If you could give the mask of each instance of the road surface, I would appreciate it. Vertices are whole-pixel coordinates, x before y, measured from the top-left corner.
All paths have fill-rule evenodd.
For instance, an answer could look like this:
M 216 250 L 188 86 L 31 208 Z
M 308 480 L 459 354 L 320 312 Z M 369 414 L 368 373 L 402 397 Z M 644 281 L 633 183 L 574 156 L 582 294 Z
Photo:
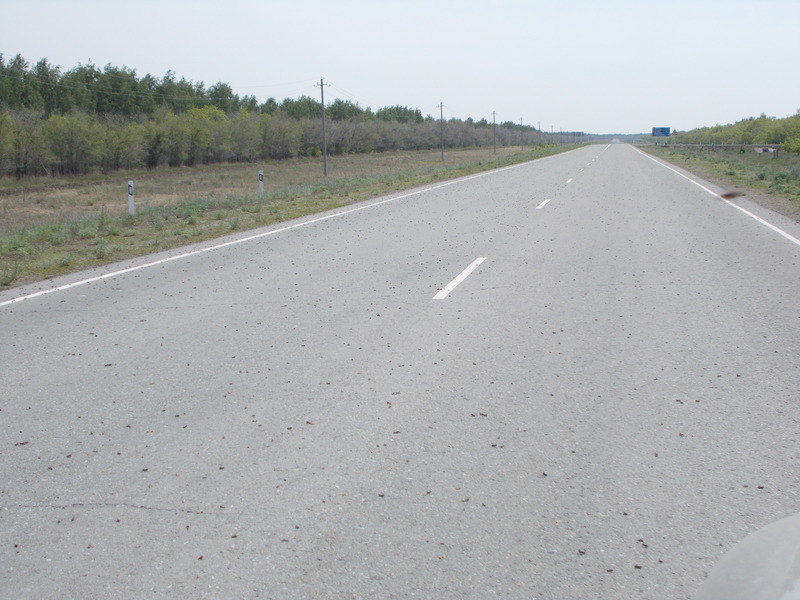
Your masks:
M 658 599 L 691 597 L 720 556 L 751 531 L 800 511 L 800 226 L 738 197 L 735 206 L 714 194 L 722 191 L 624 145 L 595 145 L 534 162 L 380 198 L 338 211 L 0 294 L 0 597 L 17 599 L 206 598 Z

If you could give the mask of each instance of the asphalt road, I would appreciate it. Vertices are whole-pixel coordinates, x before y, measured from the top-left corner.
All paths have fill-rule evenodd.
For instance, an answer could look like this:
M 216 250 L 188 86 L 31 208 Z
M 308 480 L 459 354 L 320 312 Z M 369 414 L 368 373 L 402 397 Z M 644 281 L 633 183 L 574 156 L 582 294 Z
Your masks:
M 350 209 L 215 242 L 0 294 L 0 598 L 205 598 L 661 599 L 690 597 L 719 558 L 747 533 L 800 510 L 800 225 L 739 198 L 735 202 L 784 232 L 774 230 L 689 180 L 627 145 L 588 146 L 554 157 L 367 202 Z

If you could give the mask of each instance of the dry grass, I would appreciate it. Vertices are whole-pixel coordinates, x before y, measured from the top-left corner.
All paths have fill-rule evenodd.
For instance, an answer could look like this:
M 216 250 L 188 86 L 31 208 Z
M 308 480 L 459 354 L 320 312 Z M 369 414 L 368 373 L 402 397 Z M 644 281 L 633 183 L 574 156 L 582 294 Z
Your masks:
M 258 192 L 257 172 L 261 169 L 265 172 L 264 188 L 266 194 L 297 186 L 317 184 L 324 181 L 322 159 L 292 159 L 259 164 L 234 164 L 164 170 L 153 173 L 145 171 L 121 174 L 101 180 L 76 178 L 60 180 L 45 178 L 25 181 L 27 187 L 15 189 L 16 182 L 0 181 L 0 234 L 7 234 L 20 229 L 82 220 L 99 216 L 104 208 L 108 214 L 124 214 L 127 210 L 127 180 L 134 180 L 137 208 L 171 205 L 198 199 L 220 200 L 232 196 L 248 196 Z M 441 159 L 437 163 L 431 153 L 393 153 L 384 155 L 328 157 L 328 181 L 390 175 L 423 167 L 442 167 Z M 484 150 L 447 153 L 445 166 L 486 159 Z
M 406 152 L 328 157 L 328 178 L 323 177 L 322 159 L 296 159 L 258 164 L 239 164 L 119 174 L 104 178 L 96 176 L 69 180 L 44 179 L 24 182 L 0 181 L 0 286 L 18 285 L 190 243 L 335 208 L 375 196 L 568 150 L 568 146 L 521 150 L 512 148 L 447 151 L 443 162 L 439 152 Z M 127 180 L 134 180 L 137 215 L 127 215 Z M 258 198 L 257 172 L 264 169 L 264 198 Z

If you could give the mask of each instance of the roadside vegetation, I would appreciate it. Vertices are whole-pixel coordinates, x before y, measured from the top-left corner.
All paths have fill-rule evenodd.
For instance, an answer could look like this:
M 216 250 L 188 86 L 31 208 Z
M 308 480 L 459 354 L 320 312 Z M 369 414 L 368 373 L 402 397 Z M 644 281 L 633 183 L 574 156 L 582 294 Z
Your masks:
M 638 143 L 643 149 L 704 178 L 726 187 L 747 190 L 755 201 L 763 203 L 783 214 L 800 220 L 800 109 L 797 114 L 788 118 L 751 117 L 732 124 L 701 128 L 686 132 L 677 132 L 667 138 L 650 138 L 650 143 Z
M 43 59 L 31 66 L 20 54 L 7 61 L 0 54 L 0 176 L 21 180 L 44 176 L 57 177 L 106 173 L 124 170 L 206 165 L 322 156 L 322 103 L 308 96 L 280 101 L 270 98 L 260 104 L 251 96 L 238 97 L 229 85 L 221 82 L 206 88 L 204 84 L 178 79 L 172 71 L 159 78 L 148 75 L 141 77 L 128 67 L 82 65 L 65 72 Z M 415 108 L 398 105 L 374 109 L 338 98 L 326 105 L 327 155 L 363 154 L 388 151 L 451 148 L 527 146 L 576 141 L 574 132 L 545 133 L 529 126 L 506 121 L 495 124 L 482 120 L 449 119 L 445 124 Z
M 522 124 L 452 119 L 444 122 L 400 104 L 374 110 L 340 98 L 325 106 L 328 177 L 322 176 L 323 146 L 322 103 L 307 96 L 280 101 L 270 98 L 261 104 L 252 96 L 238 97 L 225 82 L 209 86 L 179 78 L 171 71 L 159 78 L 124 67 L 84 65 L 65 71 L 43 59 L 32 65 L 19 55 L 7 61 L 0 53 L 0 287 L 17 285 L 314 213 L 415 186 L 528 160 L 608 137 L 572 132 L 547 133 Z M 649 149 L 705 177 L 753 187 L 800 203 L 800 116 L 774 120 L 763 115 L 733 124 L 679 133 L 662 146 Z M 136 212 L 127 215 L 127 180 L 135 181 Z M 779 145 L 780 153 L 755 153 L 749 144 Z M 265 171 L 264 196 L 257 195 L 257 170 Z
M 798 112 L 795 116 L 783 118 L 772 118 L 762 114 L 758 118 L 750 117 L 731 124 L 700 128 L 686 132 L 678 132 L 668 139 L 668 145 L 677 145 L 681 144 L 714 146 L 781 145 L 781 152 L 800 154 L 800 108 Z
M 230 164 L 144 171 L 109 177 L 75 177 L 62 180 L 43 179 L 28 188 L 0 188 L 0 217 L 0 286 L 20 285 L 229 234 L 335 208 L 377 196 L 425 184 L 522 162 L 562 151 L 575 146 L 540 146 L 523 151 L 519 148 L 489 148 L 448 151 L 443 162 L 439 152 L 423 151 L 340 156 L 328 158 L 330 177 L 322 177 L 322 158 L 298 158 L 253 165 Z M 136 214 L 127 215 L 127 178 L 135 181 Z M 257 171 L 264 170 L 264 195 L 259 197 Z
M 314 213 L 395 191 L 555 153 L 589 139 L 571 131 L 549 134 L 521 124 L 453 119 L 445 121 L 423 115 L 419 109 L 398 105 L 373 110 L 338 98 L 325 106 L 328 177 L 323 176 L 323 142 L 322 103 L 307 96 L 280 101 L 270 98 L 261 104 L 252 96 L 239 97 L 222 81 L 209 87 L 166 73 L 163 77 L 143 76 L 126 67 L 83 65 L 65 71 L 43 59 L 32 65 L 19 54 L 9 60 L 0 55 L 0 286 L 17 285 Z M 136 214 L 127 214 L 127 180 L 135 181 Z M 264 195 L 258 195 L 257 171 L 264 170 Z
M 762 152 L 760 148 L 746 147 L 717 147 L 713 150 L 708 146 L 646 146 L 648 151 L 706 179 L 721 182 L 731 187 L 738 187 L 757 190 L 766 194 L 789 199 L 800 209 L 800 155 L 786 152 Z

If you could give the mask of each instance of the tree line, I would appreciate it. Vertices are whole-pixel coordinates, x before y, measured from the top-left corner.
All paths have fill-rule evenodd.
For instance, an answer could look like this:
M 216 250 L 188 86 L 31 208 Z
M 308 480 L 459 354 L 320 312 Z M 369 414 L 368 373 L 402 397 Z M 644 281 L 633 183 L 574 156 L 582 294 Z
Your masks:
M 220 82 L 209 87 L 177 77 L 171 70 L 160 79 L 149 75 L 139 78 L 134 70 L 106 65 L 102 70 L 89 63 L 64 72 L 44 59 L 31 66 L 20 54 L 8 61 L 0 54 L 0 176 L 26 177 L 48 175 L 80 175 L 100 170 L 106 172 L 123 169 L 189 166 L 222 162 L 237 162 L 321 155 L 322 147 L 322 103 L 308 96 L 278 102 L 272 97 L 260 105 L 254 96 L 239 97 L 228 84 Z M 397 105 L 372 110 L 338 98 L 325 106 L 328 154 L 358 153 L 439 148 L 443 124 L 415 108 Z M 494 127 L 484 119 L 479 121 L 450 119 L 446 124 L 444 140 L 446 148 L 503 145 L 550 143 L 550 136 L 508 121 Z
M 670 143 L 732 145 L 775 144 L 781 144 L 782 150 L 796 153 L 800 153 L 800 109 L 794 116 L 783 118 L 768 117 L 762 113 L 758 118 L 754 117 L 743 119 L 733 124 L 699 128 L 686 132 L 679 132 L 670 137 Z

